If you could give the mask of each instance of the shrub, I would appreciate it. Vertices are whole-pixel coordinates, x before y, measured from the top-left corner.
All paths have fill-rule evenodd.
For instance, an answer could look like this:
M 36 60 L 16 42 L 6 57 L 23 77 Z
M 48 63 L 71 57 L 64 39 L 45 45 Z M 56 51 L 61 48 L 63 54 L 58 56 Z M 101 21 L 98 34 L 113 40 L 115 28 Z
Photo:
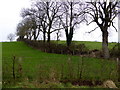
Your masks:
M 119 44 L 116 44 L 110 51 L 110 56 L 113 57 L 120 57 L 120 48 Z
M 58 44 L 55 42 L 51 42 L 49 43 L 41 41 L 35 41 L 31 40 L 33 41 L 29 40 L 25 39 L 27 40 L 23 40 L 26 41 L 24 42 L 31 46 L 42 51 L 49 53 L 64 54 L 79 55 L 84 54 L 88 54 L 88 50 L 89 51 L 87 47 L 86 48 L 85 44 L 79 44 L 75 45 L 73 42 L 68 48 L 66 45 L 62 44 Z

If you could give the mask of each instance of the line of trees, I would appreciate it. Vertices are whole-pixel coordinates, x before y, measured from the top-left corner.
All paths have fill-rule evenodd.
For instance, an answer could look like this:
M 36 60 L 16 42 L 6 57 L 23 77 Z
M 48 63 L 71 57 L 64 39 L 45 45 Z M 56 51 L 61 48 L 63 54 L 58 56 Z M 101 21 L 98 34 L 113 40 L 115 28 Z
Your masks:
M 82 3 L 80 2 L 68 2 L 70 1 L 64 2 L 56 2 L 50 1 L 48 2 L 44 1 L 40 1 L 38 0 L 33 4 L 34 8 L 28 9 L 30 8 L 24 9 L 22 10 L 21 15 L 23 18 L 23 20 L 18 24 L 17 29 L 17 35 L 19 36 L 19 40 L 20 39 L 26 38 L 31 40 L 32 39 L 37 40 L 40 33 L 41 31 L 43 34 L 43 41 L 45 42 L 47 36 L 47 42 L 50 42 L 51 38 L 51 33 L 56 32 L 58 38 L 59 36 L 60 30 L 65 30 L 65 32 L 67 40 L 67 45 L 69 46 L 72 40 L 74 29 L 75 31 L 75 26 L 79 24 L 86 19 L 83 20 L 84 16 L 82 12 Z
M 91 31 L 89 32 L 91 32 L 97 29 L 99 27 L 102 33 L 102 46 L 103 54 L 105 58 L 109 58 L 108 39 L 108 28 L 112 26 L 114 27 L 117 32 L 116 26 L 115 28 L 113 21 L 115 21 L 114 20 L 120 12 L 119 13 L 118 8 L 120 8 L 119 4 L 120 2 L 117 0 L 97 0 L 96 2 L 92 0 L 88 2 L 72 1 L 70 0 L 62 2 L 63 1 L 56 2 L 58 1 L 51 1 L 53 0 L 45 1 L 37 0 L 33 3 L 31 8 L 27 8 L 22 10 L 21 15 L 23 18 L 23 20 L 18 24 L 17 29 L 17 35 L 19 36 L 19 40 L 21 40 L 25 38 L 32 40 L 38 40 L 38 38 L 40 35 L 41 32 L 42 34 L 44 43 L 45 41 L 50 42 L 52 33 L 56 33 L 58 41 L 60 34 L 61 31 L 64 31 L 66 36 L 66 43 L 68 47 L 70 46 L 74 34 L 74 30 L 80 25 L 80 23 L 86 22 L 88 25 L 94 22 L 96 23 L 98 27 L 95 27 L 95 29 Z

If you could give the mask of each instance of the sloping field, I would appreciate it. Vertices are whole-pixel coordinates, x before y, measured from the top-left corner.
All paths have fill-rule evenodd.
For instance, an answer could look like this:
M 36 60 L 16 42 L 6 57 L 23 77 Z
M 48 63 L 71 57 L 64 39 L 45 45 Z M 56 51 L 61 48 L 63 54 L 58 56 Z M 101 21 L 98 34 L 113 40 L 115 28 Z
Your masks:
M 96 58 L 84 57 L 74 56 L 66 55 L 54 54 L 41 52 L 40 50 L 36 50 L 26 45 L 25 43 L 21 42 L 5 42 L 3 43 L 2 44 L 2 58 L 3 76 L 3 80 L 4 82 L 3 87 L 9 87 L 13 80 L 13 58 L 15 58 L 15 78 L 17 79 L 22 78 L 20 77 L 26 78 L 30 81 L 39 81 L 39 82 L 47 80 L 51 80 L 53 79 L 59 81 L 66 79 L 69 80 L 74 80 L 78 79 L 87 80 L 106 80 L 108 79 L 117 80 L 117 66 L 115 61 L 105 60 Z
M 101 50 L 102 48 L 102 42 L 98 42 L 88 41 L 72 41 L 73 44 L 85 44 L 88 48 L 89 49 L 91 50 L 96 49 Z M 111 49 L 118 43 L 112 42 L 114 43 L 109 43 L 108 47 L 110 48 L 108 49 Z M 58 41 L 59 44 L 65 44 L 67 42 L 63 41 Z

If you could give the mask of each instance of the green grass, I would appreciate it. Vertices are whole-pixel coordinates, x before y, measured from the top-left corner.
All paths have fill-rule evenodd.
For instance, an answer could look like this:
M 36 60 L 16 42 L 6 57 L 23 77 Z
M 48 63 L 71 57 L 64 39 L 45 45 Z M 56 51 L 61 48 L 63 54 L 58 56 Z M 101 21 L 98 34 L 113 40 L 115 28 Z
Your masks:
M 85 80 L 103 80 L 110 79 L 115 80 L 117 79 L 116 66 L 116 62 L 114 61 L 106 60 L 102 59 L 85 57 L 82 59 L 81 57 L 77 56 L 64 55 L 47 53 L 42 52 L 39 50 L 34 49 L 26 45 L 25 43 L 21 42 L 6 42 L 2 43 L 2 57 L 3 75 L 3 81 L 6 83 L 2 85 L 5 87 L 9 87 L 10 86 L 9 83 L 13 81 L 10 80 L 14 80 L 12 78 L 12 64 L 13 56 L 17 57 L 16 58 L 15 71 L 16 69 L 16 75 L 18 75 L 18 71 L 19 65 L 20 63 L 22 66 L 22 73 L 24 76 L 24 78 L 28 78 L 30 82 L 31 81 L 35 81 L 36 80 L 41 81 L 42 79 L 45 80 L 50 80 L 53 78 L 57 78 L 55 79 L 60 80 L 61 76 L 61 73 L 63 73 L 63 78 L 71 79 L 77 79 L 79 75 L 78 74 L 78 64 L 80 68 L 81 66 L 81 60 L 83 60 L 83 68 L 82 79 Z M 69 59 L 70 57 L 70 61 Z
M 88 48 L 89 49 L 91 50 L 96 49 L 101 50 L 102 48 L 102 42 L 98 42 L 88 41 L 74 41 L 71 43 L 78 44 L 85 44 Z M 109 45 L 109 49 L 111 49 L 118 43 L 109 43 L 108 47 Z M 59 44 L 66 44 L 66 42 L 64 41 L 58 41 Z

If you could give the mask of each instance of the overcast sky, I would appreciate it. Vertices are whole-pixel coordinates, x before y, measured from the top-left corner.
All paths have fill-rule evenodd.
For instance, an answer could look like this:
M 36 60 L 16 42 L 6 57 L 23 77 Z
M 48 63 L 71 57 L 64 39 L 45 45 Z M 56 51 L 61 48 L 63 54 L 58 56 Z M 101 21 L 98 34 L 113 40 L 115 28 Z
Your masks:
M 2 35 L 3 36 L 0 35 L 0 41 L 6 41 L 7 39 L 7 35 L 10 33 L 15 33 L 16 31 L 16 27 L 19 22 L 21 19 L 20 15 L 21 9 L 25 7 L 29 7 L 30 5 L 30 0 L 0 0 L 0 32 Z
M 15 33 L 16 31 L 16 27 L 19 22 L 22 18 L 20 16 L 21 9 L 24 8 L 30 7 L 31 3 L 30 0 L 1 0 L 0 3 L 0 41 L 8 41 L 7 39 L 7 35 L 11 33 Z M 96 24 L 92 24 L 89 26 L 88 26 L 81 24 L 79 29 L 76 30 L 74 35 L 73 40 L 86 41 L 102 41 L 102 37 L 101 32 L 98 28 L 95 32 L 90 33 L 92 34 L 84 33 L 94 29 Z M 117 42 L 118 40 L 118 32 L 114 31 L 116 30 L 111 30 L 109 34 L 109 42 Z M 65 35 L 62 35 L 61 39 L 64 40 L 65 40 Z M 116 27 L 118 27 L 117 24 L 116 22 Z M 54 37 L 53 38 L 54 40 Z

